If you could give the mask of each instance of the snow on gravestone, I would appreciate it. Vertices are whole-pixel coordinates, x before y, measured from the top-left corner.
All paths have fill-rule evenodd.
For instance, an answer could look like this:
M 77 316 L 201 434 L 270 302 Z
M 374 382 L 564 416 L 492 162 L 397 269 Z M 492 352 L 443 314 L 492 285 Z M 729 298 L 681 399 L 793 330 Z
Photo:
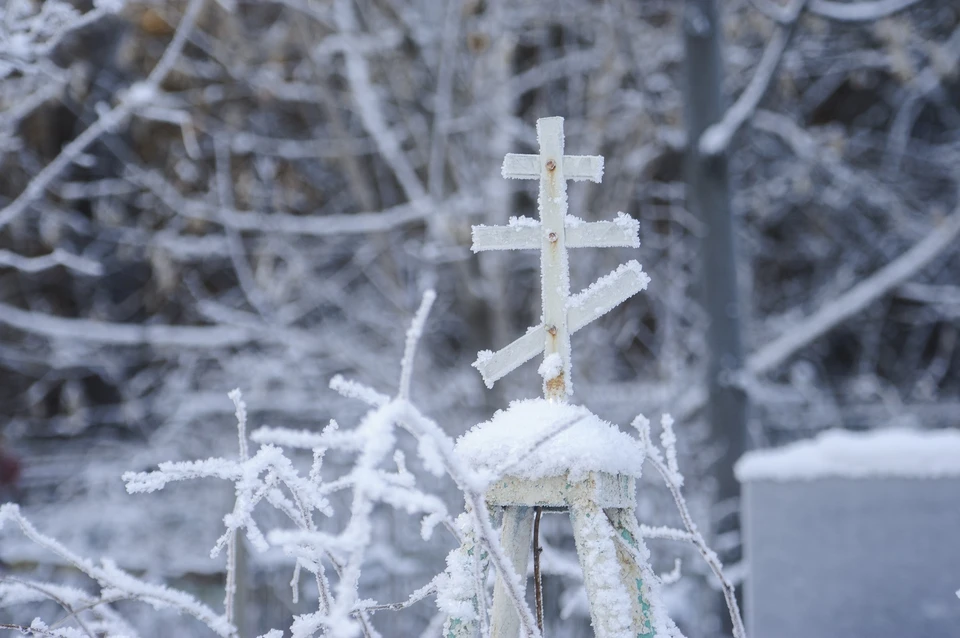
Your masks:
M 748 628 L 751 638 L 955 638 L 960 636 L 960 603 L 955 592 L 960 585 L 960 432 L 887 429 L 864 433 L 830 430 L 813 439 L 772 450 L 749 452 L 736 465 L 737 478 L 743 483 L 743 521 L 745 557 L 750 569 L 745 588 Z

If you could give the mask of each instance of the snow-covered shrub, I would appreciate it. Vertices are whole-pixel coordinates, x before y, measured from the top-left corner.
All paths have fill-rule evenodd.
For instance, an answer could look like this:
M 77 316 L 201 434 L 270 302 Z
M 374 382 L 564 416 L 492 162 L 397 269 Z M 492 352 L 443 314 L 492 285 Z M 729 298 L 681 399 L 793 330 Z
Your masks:
M 210 553 L 215 556 L 225 551 L 227 564 L 223 613 L 218 612 L 186 593 L 136 577 L 104 558 L 99 564 L 78 555 L 36 529 L 13 503 L 0 507 L 0 527 L 18 527 L 24 535 L 92 579 L 100 589 L 93 592 L 52 583 L 7 577 L 0 579 L 0 606 L 8 607 L 53 600 L 66 613 L 59 621 L 37 618 L 24 625 L 3 625 L 32 635 L 71 638 L 82 636 L 135 636 L 137 630 L 114 609 L 115 602 L 134 600 L 192 616 L 221 638 L 237 637 L 236 616 L 238 534 L 242 533 L 257 551 L 280 546 L 293 562 L 292 597 L 297 599 L 302 571 L 310 572 L 316 582 L 316 610 L 292 617 L 289 629 L 294 638 L 379 636 L 372 617 L 376 612 L 404 608 L 436 594 L 440 622 L 447 616 L 477 622 L 485 637 L 489 627 L 488 565 L 508 577 L 510 597 L 527 620 L 534 618 L 524 600 L 522 582 L 506 558 L 484 499 L 484 491 L 498 476 L 475 470 L 455 452 L 454 441 L 408 400 L 415 349 L 435 294 L 428 291 L 409 331 L 397 396 L 391 397 L 353 381 L 335 377 L 330 385 L 345 396 L 365 402 L 370 408 L 354 428 L 342 428 L 333 420 L 321 432 L 263 427 L 247 433 L 247 410 L 239 390 L 229 393 L 235 407 L 239 447 L 236 457 L 162 463 L 155 471 L 126 473 L 123 478 L 130 493 L 148 493 L 163 489 L 172 482 L 215 477 L 235 486 L 234 508 L 223 517 L 224 531 Z M 427 541 L 441 524 L 460 545 L 447 556 L 447 568 L 400 603 L 384 604 L 361 597 L 361 574 L 375 531 L 370 521 L 375 508 L 384 506 L 422 517 L 422 536 Z M 671 418 L 663 417 L 662 449 L 653 443 L 648 420 L 639 415 L 634 423 L 641 437 L 635 443 L 637 457 L 646 459 L 661 474 L 676 501 L 686 529 L 640 526 L 642 536 L 693 542 L 724 586 L 738 636 L 744 636 L 733 592 L 714 553 L 709 550 L 691 518 L 679 489 L 684 481 L 677 465 Z M 455 518 L 436 494 L 417 482 L 396 442 L 404 432 L 418 439 L 417 459 L 430 474 L 452 478 L 463 495 L 466 510 Z M 288 524 L 263 532 L 253 512 L 264 504 L 283 514 Z M 325 476 L 324 459 L 331 451 L 354 457 L 346 472 L 332 478 Z M 331 529 L 334 497 L 347 494 L 348 511 L 341 529 Z M 309 467 L 301 469 L 287 451 L 308 450 L 313 454 Z M 649 562 L 649 553 L 642 544 L 628 548 L 645 567 Z M 675 626 L 663 617 L 661 636 L 680 636 Z M 539 636 L 536 626 L 527 623 L 526 635 Z M 285 634 L 276 628 L 263 636 L 277 638 Z
M 92 512 L 126 513 L 130 552 L 109 550 L 123 568 L 183 574 L 183 566 L 149 551 L 153 565 L 136 564 L 137 518 L 167 527 L 174 556 L 199 533 L 218 535 L 218 486 L 208 481 L 188 522 L 118 509 L 106 477 L 211 448 L 236 447 L 212 425 L 231 408 L 220 391 L 242 381 L 251 415 L 301 428 L 317 421 L 318 406 L 345 413 L 320 380 L 359 370 L 377 388 L 392 384 L 395 324 L 381 310 L 383 300 L 402 310 L 415 305 L 417 285 L 429 281 L 448 299 L 430 355 L 443 372 L 418 407 L 457 430 L 523 392 L 535 369 L 503 395 L 486 395 L 465 359 L 527 326 L 536 283 L 529 255 L 494 253 L 466 262 L 472 223 L 499 224 L 529 212 L 530 184 L 502 181 L 491 168 L 533 141 L 532 120 L 558 104 L 569 119 L 568 146 L 614 158 L 605 170 L 612 189 L 570 188 L 574 211 L 624 211 L 643 228 L 645 267 L 661 284 L 638 309 L 614 313 L 578 360 L 578 392 L 609 420 L 626 424 L 637 410 L 656 415 L 669 406 L 684 424 L 680 447 L 698 519 L 707 506 L 714 453 L 701 450 L 708 318 L 695 296 L 702 229 L 683 178 L 685 84 L 681 75 L 686 3 L 478 2 L 453 3 L 350 1 L 130 0 L 118 15 L 106 15 L 121 3 L 101 0 L 4 0 L 0 25 L 0 344 L 2 436 L 26 459 L 26 500 L 50 513 L 27 510 L 35 524 L 88 556 L 102 551 L 82 542 L 104 536 Z M 808 3 L 795 29 L 763 14 L 776 3 L 736 0 L 721 4 L 729 94 L 761 97 L 751 77 L 770 81 L 760 107 L 735 137 L 729 164 L 742 255 L 737 269 L 753 291 L 742 312 L 751 373 L 741 381 L 755 407 L 758 440 L 773 445 L 828 426 L 868 427 L 913 417 L 932 425 L 954 424 L 960 381 L 955 323 L 957 250 L 943 216 L 955 207 L 954 115 L 942 99 L 957 86 L 956 1 Z M 179 493 L 136 500 L 137 509 L 177 512 Z M 579 253 L 586 273 L 618 260 L 593 250 Z M 881 23 L 834 21 L 840 12 L 878 12 Z M 436 566 L 422 561 L 406 581 L 427 582 Z M 706 618 L 708 591 L 689 614 Z M 924 258 L 942 250 L 946 256 L 923 268 Z M 643 497 L 652 519 L 660 503 Z

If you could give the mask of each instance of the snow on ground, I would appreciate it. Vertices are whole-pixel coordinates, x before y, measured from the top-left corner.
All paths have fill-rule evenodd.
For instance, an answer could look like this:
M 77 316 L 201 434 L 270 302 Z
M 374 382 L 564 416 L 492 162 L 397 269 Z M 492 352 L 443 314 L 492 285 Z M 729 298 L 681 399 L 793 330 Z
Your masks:
M 889 428 L 867 432 L 853 432 L 837 429 L 825 431 L 813 439 L 797 442 L 777 449 L 753 451 L 746 454 L 736 463 L 735 472 L 740 482 L 767 480 L 775 481 L 808 480 L 829 477 L 854 478 L 883 477 L 918 478 L 937 478 L 947 476 L 960 476 L 960 430 L 921 431 L 907 428 Z
M 491 472 L 498 476 L 506 474 L 527 479 L 535 479 L 562 475 L 569 471 L 572 480 L 578 480 L 592 470 L 640 477 L 643 455 L 636 439 L 596 416 L 585 407 L 540 399 L 514 401 L 507 410 L 498 410 L 490 420 L 475 426 L 457 440 L 456 454 L 467 464 L 476 470 Z

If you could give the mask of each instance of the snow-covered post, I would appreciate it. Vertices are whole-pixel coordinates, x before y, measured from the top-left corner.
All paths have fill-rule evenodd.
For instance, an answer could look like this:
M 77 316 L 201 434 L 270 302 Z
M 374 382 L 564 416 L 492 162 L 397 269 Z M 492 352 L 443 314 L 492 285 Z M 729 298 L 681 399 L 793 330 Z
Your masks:
M 570 335 L 646 287 L 649 280 L 637 261 L 630 261 L 575 296 L 570 296 L 568 248 L 588 247 L 639 246 L 638 222 L 621 213 L 615 221 L 587 223 L 567 214 L 566 179 L 601 181 L 603 157 L 564 155 L 563 118 L 554 117 L 537 120 L 539 155 L 506 154 L 501 172 L 504 178 L 539 179 L 539 220 L 512 217 L 508 226 L 474 226 L 473 250 L 541 249 L 542 322 L 496 353 L 483 350 L 475 363 L 488 387 L 521 364 L 542 353 L 543 400 L 515 403 L 465 436 L 457 447 L 466 458 L 501 477 L 487 490 L 487 502 L 504 510 L 500 541 L 517 574 L 526 575 L 535 506 L 569 509 L 596 636 L 603 638 L 622 636 L 653 637 L 655 624 L 650 599 L 652 572 L 633 558 L 647 551 L 627 521 L 635 521 L 635 481 L 642 459 L 635 455 L 620 464 L 615 460 L 629 443 L 618 438 L 625 435 L 581 407 L 566 404 L 572 393 Z M 502 574 L 498 574 L 493 603 L 492 637 L 516 638 L 521 620 Z M 451 619 L 447 626 L 455 636 L 468 635 L 473 629 L 460 619 Z M 566 435 L 576 442 L 559 454 L 556 447 Z M 527 428 L 539 439 L 527 440 L 516 430 Z M 633 545 L 629 552 L 618 544 L 626 540 Z M 512 456 L 520 453 L 524 467 Z

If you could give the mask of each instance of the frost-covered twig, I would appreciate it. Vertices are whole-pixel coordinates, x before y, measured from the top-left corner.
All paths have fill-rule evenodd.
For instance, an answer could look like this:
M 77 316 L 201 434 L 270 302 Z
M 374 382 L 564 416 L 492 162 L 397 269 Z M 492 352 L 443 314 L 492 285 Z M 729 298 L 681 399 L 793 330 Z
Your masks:
M 856 2 L 839 2 L 832 0 L 810 0 L 809 10 L 817 15 L 839 21 L 854 22 L 862 22 L 880 19 L 909 8 L 922 0 L 871 0 Z
M 172 346 L 184 348 L 215 348 L 248 344 L 254 337 L 250 331 L 222 325 L 208 327 L 119 324 L 86 319 L 71 319 L 53 316 L 43 313 L 23 310 L 7 304 L 0 303 L 0 322 L 26 332 L 54 338 L 74 338 L 106 344 L 125 345 L 151 344 L 157 346 Z
M 22 193 L 9 204 L 0 210 L 0 230 L 24 212 L 35 201 L 40 198 L 49 186 L 94 142 L 102 135 L 119 127 L 140 107 L 148 103 L 172 69 L 184 46 L 205 0 L 190 0 L 172 40 L 151 72 L 145 80 L 130 87 L 116 106 L 100 115 L 96 121 L 65 146 L 55 158 L 33 177 Z
M 929 234 L 899 257 L 859 283 L 839 297 L 823 306 L 816 312 L 796 325 L 784 331 L 780 337 L 760 348 L 748 357 L 746 367 L 751 374 L 758 375 L 771 370 L 795 353 L 839 324 L 865 308 L 877 299 L 906 281 L 946 250 L 956 245 L 955 240 L 960 234 L 960 206 L 949 217 L 934 228 Z
M 360 571 L 373 531 L 370 518 L 375 504 L 381 502 L 412 513 L 423 512 L 439 522 L 448 518 L 443 501 L 416 489 L 413 475 L 406 471 L 402 457 L 394 455 L 398 465 L 396 474 L 378 468 L 393 449 L 399 407 L 407 403 L 394 401 L 370 410 L 353 436 L 342 436 L 333 423 L 319 435 L 273 428 L 256 432 L 254 438 L 301 447 L 306 443 L 315 444 L 315 462 L 309 480 L 301 478 L 279 448 L 265 442 L 249 460 L 242 444 L 240 460 L 210 459 L 205 461 L 161 464 L 156 472 L 125 474 L 129 491 L 143 492 L 161 489 L 169 482 L 209 476 L 233 481 L 237 486 L 237 501 L 233 512 L 223 519 L 227 529 L 215 549 L 226 546 L 228 551 L 228 574 L 225 606 L 228 615 L 233 613 L 233 537 L 243 527 L 255 547 L 265 548 L 268 544 L 251 517 L 255 506 L 265 499 L 290 518 L 297 530 L 275 530 L 268 535 L 270 542 L 284 547 L 297 560 L 295 572 L 304 567 L 317 576 L 320 595 L 318 611 L 296 617 L 292 629 L 294 637 L 306 637 L 322 630 L 333 636 L 349 636 L 358 628 L 369 638 L 379 636 L 367 617 L 372 605 L 359 599 L 357 593 Z M 313 511 L 330 513 L 325 493 L 348 487 L 353 490 L 350 519 L 339 535 L 319 531 L 313 521 Z M 320 484 L 317 460 L 328 447 L 359 453 L 357 461 L 346 476 L 332 483 Z M 239 435 L 245 439 L 246 407 L 237 391 L 229 395 L 235 404 Z M 326 580 L 321 564 L 328 560 L 336 569 L 340 579 L 333 588 Z M 356 383 L 351 388 L 361 396 L 368 396 L 372 392 Z M 276 488 L 283 486 L 292 500 Z
M 49 254 L 36 257 L 26 257 L 7 250 L 0 250 L 0 267 L 10 267 L 26 273 L 37 273 L 61 265 L 83 275 L 92 276 L 100 276 L 103 272 L 103 268 L 100 263 L 68 252 L 58 248 Z
M 680 541 L 686 542 L 692 540 L 692 535 L 688 532 L 683 530 L 662 526 L 650 526 L 641 524 L 640 529 L 642 537 L 656 539 Z
M 395 603 L 383 603 L 363 602 L 358 606 L 365 611 L 396 611 L 405 609 L 415 604 L 436 593 L 437 587 L 435 577 L 431 582 L 412 593 L 406 601 Z
M 225 607 L 229 618 L 233 612 L 231 538 L 243 527 L 254 546 L 265 547 L 267 543 L 251 516 L 256 505 L 265 499 L 290 518 L 297 528 L 270 532 L 268 542 L 282 546 L 297 559 L 293 583 L 301 566 L 317 574 L 321 598 L 318 611 L 296 617 L 291 629 L 295 638 L 308 637 L 321 630 L 332 636 L 350 636 L 358 629 L 371 638 L 378 636 L 367 615 L 378 606 L 358 598 L 360 572 L 373 531 L 371 516 L 375 504 L 384 503 L 409 512 L 426 514 L 424 530 L 441 521 L 453 528 L 442 500 L 418 490 L 401 453 L 393 453 L 398 472 L 390 473 L 380 468 L 394 449 L 396 426 L 405 428 L 419 440 L 419 452 L 425 467 L 436 475 L 447 473 L 464 492 L 477 540 L 495 566 L 512 585 L 511 596 L 525 622 L 532 617 L 523 600 L 518 576 L 513 573 L 490 523 L 483 496 L 485 481 L 459 466 L 453 452 L 453 441 L 402 396 L 392 401 L 362 385 L 339 378 L 333 383 L 340 391 L 373 405 L 353 434 L 347 437 L 333 422 L 320 435 L 274 428 L 255 431 L 254 435 L 263 444 L 253 456 L 247 459 L 245 439 L 247 412 L 238 390 L 232 393 L 242 446 L 238 462 L 223 459 L 161 464 L 156 472 L 129 473 L 124 477 L 130 491 L 155 491 L 170 482 L 209 476 L 233 481 L 238 488 L 235 510 L 224 519 L 227 530 L 214 548 L 228 547 L 228 577 Z M 353 490 L 349 521 L 340 533 L 320 532 L 313 523 L 312 512 L 329 510 L 326 494 L 343 489 Z M 346 475 L 328 483 L 321 483 L 319 465 L 328 447 L 357 453 L 357 460 Z M 434 295 L 428 292 L 409 332 L 400 386 L 408 388 L 416 346 Z M 282 452 L 269 441 L 298 447 L 311 445 L 315 456 L 309 480 L 302 479 Z M 322 570 L 322 563 L 329 560 L 340 578 L 333 588 L 326 583 Z M 539 636 L 534 622 L 525 625 L 529 636 Z M 292 501 L 278 489 L 280 485 L 290 494 Z M 421 598 L 433 589 L 420 591 Z
M 0 579 L 0 583 L 8 582 L 17 584 L 25 588 L 31 589 L 56 602 L 67 614 L 69 618 L 73 618 L 83 631 L 90 638 L 96 638 L 93 632 L 82 619 L 74 607 L 50 587 L 46 587 L 40 584 L 25 581 L 17 578 L 6 577 Z
M 12 577 L 0 578 L 0 606 L 7 607 L 14 605 L 34 603 L 49 599 L 60 605 L 68 614 L 49 627 L 55 629 L 63 625 L 70 619 L 74 619 L 91 637 L 103 632 L 112 635 L 126 636 L 136 638 L 138 633 L 109 606 L 124 599 L 124 595 L 102 596 L 97 597 L 77 588 L 53 583 L 28 581 Z M 84 621 L 82 615 L 88 611 L 94 618 Z
M 690 541 L 697 549 L 713 573 L 719 581 L 733 626 L 734 638 L 746 638 L 746 633 L 733 585 L 725 575 L 721 561 L 714 551 L 710 549 L 692 518 L 681 490 L 682 480 L 678 470 L 670 467 L 669 461 L 664 461 L 664 456 L 653 443 L 650 435 L 649 420 L 639 414 L 632 424 L 638 429 L 646 461 L 650 462 L 661 475 L 677 506 L 681 519 L 689 537 L 685 539 Z M 676 451 L 669 448 L 674 446 L 670 437 L 664 437 L 664 442 L 667 447 L 663 450 L 667 458 L 676 458 Z M 673 422 L 667 417 L 662 422 Z
M 132 178 L 158 196 L 174 212 L 185 217 L 204 220 L 240 231 L 260 233 L 276 233 L 308 237 L 324 237 L 383 233 L 411 223 L 423 220 L 433 213 L 436 208 L 463 214 L 477 214 L 483 210 L 483 200 L 465 193 L 454 194 L 431 207 L 409 201 L 377 211 L 370 211 L 332 215 L 297 215 L 276 211 L 238 210 L 221 208 L 204 201 L 185 197 L 161 175 L 155 172 L 135 171 Z
M 413 371 L 413 364 L 417 346 L 422 335 L 425 323 L 437 294 L 432 290 L 426 290 L 423 295 L 422 301 L 407 332 L 405 349 L 402 361 L 398 397 L 402 399 L 409 399 L 410 387 Z
M 390 397 L 380 393 L 368 387 L 351 380 L 349 380 L 340 375 L 335 375 L 330 382 L 330 388 L 347 398 L 357 399 L 372 407 L 381 407 L 385 405 L 390 401 Z
M 659 576 L 661 583 L 665 585 L 673 584 L 679 581 L 682 575 L 682 560 L 679 558 L 675 558 L 674 562 L 674 566 L 672 570 Z
M 384 117 L 379 98 L 370 78 L 369 66 L 363 52 L 358 51 L 351 40 L 356 37 L 357 27 L 353 3 L 346 0 L 337 0 L 334 5 L 334 15 L 337 26 L 343 34 L 346 77 L 352 90 L 357 110 L 365 127 L 376 143 L 381 154 L 392 170 L 409 201 L 416 206 L 423 206 L 427 194 L 414 169 L 404 154 L 396 137 Z
M 15 631 L 23 635 L 28 635 L 55 638 L 78 638 L 76 634 L 66 629 L 49 629 L 42 622 L 38 623 L 36 619 L 30 626 L 4 623 L 0 623 L 0 628 Z
M 504 581 L 506 592 L 516 608 L 520 617 L 521 625 L 526 636 L 539 638 L 540 634 L 537 628 L 535 617 L 525 602 L 520 579 L 506 555 L 500 542 L 499 536 L 492 527 L 490 514 L 483 496 L 486 481 L 461 466 L 453 452 L 453 442 L 444 434 L 437 424 L 421 414 L 409 402 L 397 400 L 396 405 L 398 421 L 410 430 L 417 438 L 425 437 L 433 442 L 443 461 L 444 468 L 464 495 L 468 512 L 472 520 L 480 540 L 488 550 L 491 562 Z
M 188 594 L 159 585 L 150 584 L 140 580 L 123 571 L 110 561 L 104 560 L 101 566 L 97 566 L 91 561 L 75 554 L 56 541 L 38 532 L 34 526 L 21 515 L 18 505 L 13 504 L 0 505 L 0 529 L 5 521 L 10 521 L 18 525 L 23 534 L 33 542 L 61 558 L 74 567 L 99 583 L 105 597 L 119 597 L 139 600 L 161 607 L 171 607 L 196 618 L 222 638 L 236 638 L 236 630 L 225 618 Z
M 226 577 L 224 606 L 226 618 L 231 624 L 235 624 L 235 601 L 237 590 L 237 563 L 238 557 L 237 530 L 229 532 L 227 544 L 227 554 Z M 239 389 L 235 389 L 228 394 L 235 407 L 235 414 L 238 426 L 239 454 L 240 463 L 245 463 L 249 457 L 246 428 L 247 410 Z

